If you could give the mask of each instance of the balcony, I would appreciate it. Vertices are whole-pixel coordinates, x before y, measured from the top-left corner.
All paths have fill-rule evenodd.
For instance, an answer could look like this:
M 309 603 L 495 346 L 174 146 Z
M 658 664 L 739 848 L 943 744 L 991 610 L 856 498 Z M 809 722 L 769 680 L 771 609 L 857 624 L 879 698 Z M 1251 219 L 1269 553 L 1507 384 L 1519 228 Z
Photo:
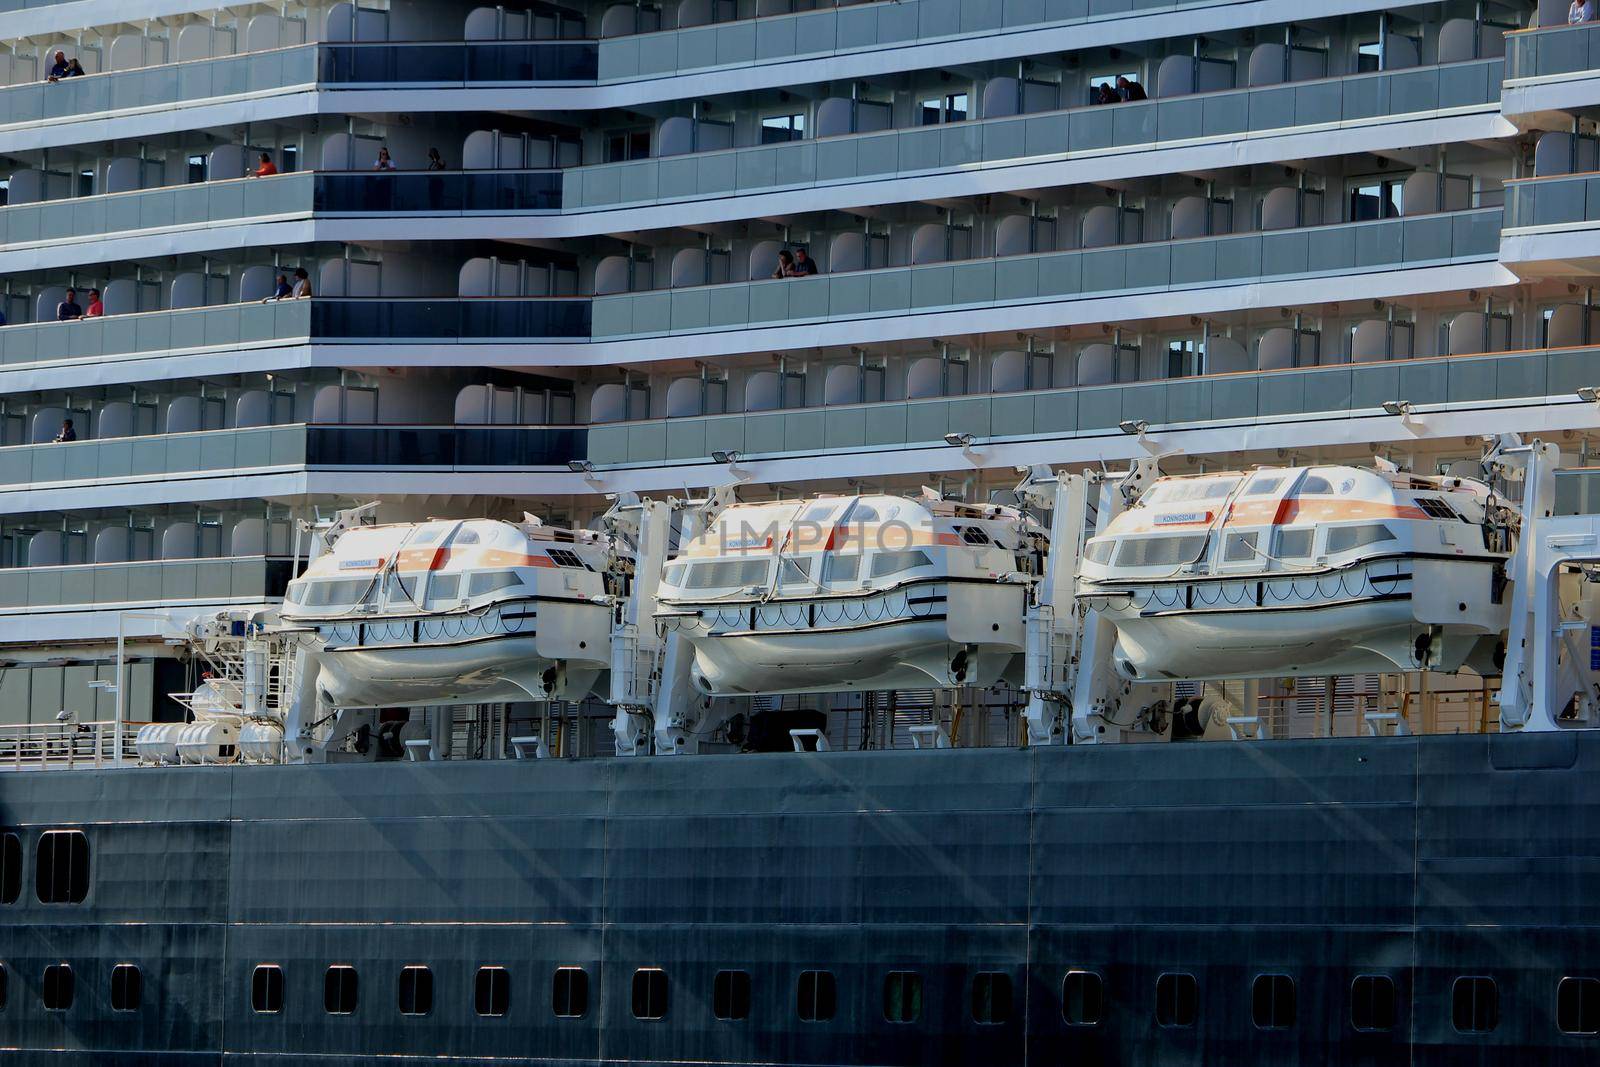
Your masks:
M 1029 162 L 1048 162 L 1207 143 L 1228 144 L 1296 131 L 1321 133 L 1400 120 L 1497 110 L 1503 63 L 1497 58 L 1370 74 L 1354 75 L 1098 107 L 1084 107 L 979 120 L 580 167 L 564 171 L 562 206 L 567 213 L 628 205 L 659 204 L 935 174 L 968 174 Z M 1171 165 L 1152 160 L 1153 172 L 1165 173 Z M 1229 166 L 1241 162 L 1230 153 Z
M 292 559 L 256 556 L 246 557 L 164 560 L 0 569 L 0 608 L 9 612 L 40 611 L 51 612 L 70 607 L 111 609 L 126 606 L 184 606 L 202 602 L 219 604 L 280 599 L 291 576 Z
M 1506 81 L 1502 96 L 1502 111 L 1525 127 L 1570 128 L 1571 113 L 1600 104 L 1600 24 L 1590 23 L 1573 26 L 1554 26 L 1511 33 L 1506 38 Z
M 186 352 L 249 349 L 312 343 L 392 344 L 409 340 L 431 344 L 501 343 L 559 338 L 588 339 L 590 303 L 588 299 L 446 299 L 325 298 L 225 305 L 111 316 L 65 323 L 31 323 L 0 328 L 0 368 L 44 363 L 167 356 Z
M 1556 272 L 1592 276 L 1600 273 L 1600 185 L 1600 174 L 1585 173 L 1525 179 L 1507 184 L 1506 217 L 1500 256 L 1509 268 L 1526 277 L 1544 277 Z
M 1594 364 L 1600 349 L 1580 348 L 1362 363 L 983 396 L 965 396 L 596 425 L 589 430 L 588 459 L 600 466 L 653 468 L 661 465 L 708 463 L 713 451 L 735 451 L 749 458 L 778 458 L 945 447 L 946 433 L 971 433 L 983 443 L 1117 437 L 1123 420 L 1144 420 L 1152 433 L 1191 429 L 1243 428 L 1282 421 L 1311 435 L 1312 421 L 1381 416 L 1384 402 L 1406 399 L 1422 412 L 1433 406 L 1462 407 L 1544 403 L 1546 397 L 1573 398 L 1576 388 L 1595 384 Z
M 349 466 L 385 470 L 400 468 L 440 471 L 498 468 L 562 467 L 585 452 L 587 431 L 579 427 L 330 425 L 293 424 L 19 446 L 0 449 L 0 494 L 73 484 L 226 476 L 275 468 L 303 470 Z

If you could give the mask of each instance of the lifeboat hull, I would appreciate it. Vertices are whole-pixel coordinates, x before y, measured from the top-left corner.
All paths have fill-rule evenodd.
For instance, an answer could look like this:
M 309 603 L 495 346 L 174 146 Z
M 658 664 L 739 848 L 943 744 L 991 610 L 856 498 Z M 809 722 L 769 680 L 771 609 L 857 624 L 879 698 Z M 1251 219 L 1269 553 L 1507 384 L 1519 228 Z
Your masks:
M 398 707 L 461 702 L 500 702 L 580 698 L 588 694 L 607 663 L 610 612 L 602 605 L 559 604 L 546 601 L 538 606 L 538 626 L 528 626 L 507 609 L 476 617 L 439 616 L 416 619 L 375 619 L 358 624 L 349 622 L 319 628 L 321 647 L 312 654 L 321 668 L 318 685 L 335 705 L 343 707 Z
M 756 606 L 753 627 L 748 609 L 703 611 L 698 621 L 678 624 L 679 633 L 695 647 L 694 682 L 702 692 L 714 695 L 805 693 L 995 684 L 1022 650 L 1023 591 L 1017 586 L 950 585 L 945 603 L 927 617 L 916 617 L 911 601 L 937 587 L 915 585 L 908 594 L 898 591 L 845 601 L 788 601 Z

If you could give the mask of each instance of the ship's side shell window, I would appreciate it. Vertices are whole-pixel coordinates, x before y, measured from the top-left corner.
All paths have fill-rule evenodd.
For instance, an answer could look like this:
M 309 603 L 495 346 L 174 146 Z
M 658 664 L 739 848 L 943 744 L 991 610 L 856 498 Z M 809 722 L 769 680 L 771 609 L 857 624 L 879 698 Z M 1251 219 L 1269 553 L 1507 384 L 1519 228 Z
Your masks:
M 1557 1024 L 1562 1033 L 1572 1035 L 1600 1035 L 1600 978 L 1588 977 L 1563 977 L 1557 986 Z
M 36 893 L 40 903 L 81 903 L 88 894 L 90 871 L 90 851 L 86 835 L 80 831 L 48 831 L 41 835 L 36 853 Z
M 1395 539 L 1394 535 L 1385 524 L 1367 524 L 1359 526 L 1342 526 L 1330 528 L 1327 535 L 1326 550 L 1329 554 L 1347 551 L 1373 544 Z
M 686 588 L 696 590 L 728 588 L 740 588 L 763 583 L 766 579 L 768 561 L 764 559 L 718 561 L 697 564 L 691 567 Z
M 114 1011 L 131 1012 L 139 1010 L 142 999 L 142 972 L 138 966 L 131 964 L 118 964 L 112 969 L 110 987 L 111 1006 Z
M 884 1019 L 893 1023 L 914 1023 L 919 1019 L 922 1011 L 923 988 L 921 974 L 910 971 L 892 971 L 885 976 L 883 1000 Z
M 1072 970 L 1067 973 L 1063 981 L 1062 992 L 1062 1011 L 1064 1020 L 1071 1026 L 1098 1026 L 1104 1019 L 1104 989 L 1102 976 L 1094 971 L 1082 970 Z
M 918 550 L 879 552 L 873 555 L 870 574 L 875 578 L 932 565 L 932 561 L 925 552 Z
M 661 968 L 640 968 L 634 972 L 632 984 L 632 1014 L 638 1020 L 659 1020 L 666 1016 L 668 1005 L 668 977 Z
M 1084 555 L 1088 561 L 1098 564 L 1106 564 L 1110 559 L 1115 543 L 1107 538 L 1090 542 L 1086 547 Z
M 47 1011 L 67 1011 L 72 1005 L 75 993 L 75 976 L 70 965 L 63 963 L 47 966 L 44 971 L 41 986 L 41 994 L 43 1005 Z
M 1003 1024 L 1010 1021 L 1012 1009 L 1012 983 L 1009 975 L 1003 972 L 979 972 L 974 976 L 971 999 L 971 1013 L 974 1022 L 987 1025 Z
M 276 1014 L 282 1012 L 284 1000 L 284 976 L 281 967 L 271 964 L 262 964 L 253 969 L 251 985 L 251 1002 L 253 1011 L 259 1014 Z
M 557 969 L 554 975 L 552 989 L 552 1010 L 556 1016 L 564 1018 L 581 1018 L 587 1014 L 588 994 L 588 975 L 584 969 L 576 967 L 563 967 Z
M 823 578 L 824 583 L 848 582 L 856 580 L 858 576 L 862 557 L 857 554 L 830 554 L 824 559 Z
M 0 904 L 13 904 L 19 899 L 22 882 L 23 853 L 19 834 L 8 831 L 0 835 Z
M 506 968 L 498 966 L 483 966 L 476 971 L 474 990 L 474 1003 L 476 1014 L 482 1017 L 503 1017 L 508 1014 L 510 998 L 510 973 Z
M 1257 547 L 1259 540 L 1259 532 L 1229 534 L 1227 538 L 1224 553 L 1224 562 L 1245 562 L 1255 560 L 1258 556 Z
M 1116 562 L 1118 566 L 1142 567 L 1153 566 L 1173 566 L 1193 562 L 1198 559 L 1205 549 L 1207 538 L 1204 534 L 1179 536 L 1134 538 L 1124 541 L 1117 555 Z
M 359 977 L 354 967 L 346 965 L 334 965 L 329 967 L 325 973 L 324 994 L 325 1011 L 330 1014 L 353 1014 L 356 1010 L 359 1000 Z
M 9 980 L 9 970 L 2 964 L 0 964 L 0 1012 L 6 1008 Z
M 473 597 L 522 584 L 522 578 L 514 571 L 476 572 L 469 577 L 468 596 Z
M 1488 1033 L 1497 1028 L 1499 1016 L 1497 984 L 1491 976 L 1463 976 L 1456 979 L 1452 992 L 1452 1019 L 1455 1029 L 1461 1033 Z
M 1156 987 L 1156 1020 L 1159 1026 L 1170 1028 L 1183 1028 L 1192 1027 L 1196 1024 L 1198 1013 L 1198 984 L 1194 975 L 1186 973 L 1164 973 L 1158 976 Z
M 734 1021 L 749 1018 L 751 1003 L 751 975 L 743 970 L 723 970 L 715 973 L 713 985 L 713 1011 L 717 1020 Z
M 1360 1031 L 1387 1031 L 1394 1029 L 1396 1018 L 1396 998 L 1393 980 L 1388 975 L 1359 975 L 1352 981 L 1351 994 L 1351 1017 L 1353 1029 Z
M 797 982 L 797 1014 L 803 1022 L 821 1022 L 833 1019 L 837 1008 L 837 989 L 835 977 L 831 971 L 819 970 L 802 971 Z
M 1280 528 L 1277 535 L 1277 545 L 1274 555 L 1280 559 L 1298 559 L 1310 556 L 1315 531 L 1310 528 Z
M 429 967 L 421 965 L 412 965 L 401 968 L 397 985 L 397 998 L 399 1011 L 402 1015 L 415 1016 L 424 1016 L 431 1013 L 433 1002 L 433 973 Z
M 1252 1020 L 1258 1029 L 1269 1030 L 1286 1029 L 1294 1025 L 1296 1017 L 1296 990 L 1293 978 L 1284 974 L 1262 974 L 1255 978 L 1252 991 Z

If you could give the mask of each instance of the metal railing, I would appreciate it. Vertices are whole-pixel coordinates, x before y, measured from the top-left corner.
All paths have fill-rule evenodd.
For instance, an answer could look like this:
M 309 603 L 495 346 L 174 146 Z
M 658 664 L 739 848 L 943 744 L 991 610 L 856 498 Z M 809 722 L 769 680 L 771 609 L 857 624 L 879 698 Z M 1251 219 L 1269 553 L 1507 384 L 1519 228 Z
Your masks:
M 0 725 L 0 770 L 44 770 L 115 766 L 137 762 L 133 743 L 143 722 L 118 722 L 114 720 L 78 721 L 69 718 L 54 722 Z

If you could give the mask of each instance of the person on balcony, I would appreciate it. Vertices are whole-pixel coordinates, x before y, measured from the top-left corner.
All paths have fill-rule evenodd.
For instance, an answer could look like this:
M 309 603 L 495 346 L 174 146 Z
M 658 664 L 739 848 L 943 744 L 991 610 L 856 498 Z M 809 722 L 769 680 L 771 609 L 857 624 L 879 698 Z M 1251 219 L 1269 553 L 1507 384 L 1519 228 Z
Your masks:
M 63 299 L 58 305 L 57 312 L 57 321 L 62 322 L 78 320 L 83 317 L 83 309 L 76 300 L 76 290 L 68 288 Z
M 312 284 L 309 279 L 308 273 L 305 268 L 301 267 L 292 272 L 295 279 L 292 290 L 292 296 L 297 299 L 304 298 L 309 298 L 313 296 Z
M 61 427 L 57 434 L 53 439 L 53 443 L 64 443 L 76 441 L 78 439 L 72 419 L 68 418 L 63 420 Z
M 776 279 L 794 276 L 794 255 L 787 249 L 779 251 L 777 266 L 769 277 Z
M 268 152 L 261 152 L 258 167 L 249 175 L 253 177 L 273 176 L 278 174 L 279 172 Z
M 1115 104 L 1121 101 L 1114 84 L 1108 81 L 1092 89 L 1093 103 L 1097 105 Z
M 46 77 L 47 82 L 57 82 L 68 75 L 70 68 L 63 51 L 57 50 L 54 55 L 54 61 Z
M 263 302 L 283 300 L 292 296 L 292 289 L 285 274 L 280 273 L 276 276 L 273 293 L 268 298 L 263 298 Z
M 1597 7 L 1596 0 L 1573 0 L 1569 6 L 1568 21 L 1570 25 L 1574 25 L 1596 21 L 1597 15 Z
M 79 59 L 75 57 L 68 61 L 68 67 L 66 73 L 62 76 L 69 78 L 83 76 L 87 73 L 82 67 Z
M 392 158 L 388 149 L 385 145 L 379 149 L 378 155 L 373 168 L 376 171 L 393 171 L 398 169 Z
M 85 313 L 85 318 L 103 317 L 105 313 L 100 290 L 93 287 L 89 292 L 88 304 Z
M 437 148 L 430 148 L 428 152 L 428 159 L 427 170 L 432 171 L 442 171 L 447 169 L 446 164 Z
M 1130 80 L 1127 76 L 1118 76 L 1116 83 L 1116 93 L 1120 101 L 1142 101 L 1148 99 L 1147 93 L 1140 82 Z
M 809 257 L 806 248 L 802 247 L 795 248 L 792 276 L 801 277 L 818 274 L 817 264 Z

